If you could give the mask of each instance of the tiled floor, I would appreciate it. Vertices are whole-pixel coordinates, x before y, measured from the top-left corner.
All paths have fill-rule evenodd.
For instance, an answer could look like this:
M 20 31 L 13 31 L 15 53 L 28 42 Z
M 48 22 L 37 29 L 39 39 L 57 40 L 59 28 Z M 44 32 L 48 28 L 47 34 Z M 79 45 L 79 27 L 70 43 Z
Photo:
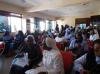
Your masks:
M 0 74 L 9 74 L 9 69 L 10 71 L 11 64 L 13 57 L 5 58 L 3 56 L 2 60 L 0 56 L 0 62 L 1 60 L 0 65 L 2 62 L 2 67 L 0 71 Z

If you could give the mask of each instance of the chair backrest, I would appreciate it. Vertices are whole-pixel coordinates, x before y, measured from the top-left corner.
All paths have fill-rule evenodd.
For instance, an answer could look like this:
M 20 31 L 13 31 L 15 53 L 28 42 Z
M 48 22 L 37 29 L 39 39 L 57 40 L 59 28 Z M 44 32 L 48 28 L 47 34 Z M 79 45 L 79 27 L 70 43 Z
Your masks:
M 5 47 L 5 43 L 4 42 L 0 42 L 0 56 L 4 51 Z
M 64 43 L 60 42 L 56 42 L 56 47 L 57 45 L 58 49 L 63 50 L 65 50 Z
M 66 51 L 68 52 L 62 51 L 61 52 L 63 59 L 64 69 L 65 71 L 69 71 L 72 67 L 73 63 L 73 59 L 74 57 L 71 51 Z

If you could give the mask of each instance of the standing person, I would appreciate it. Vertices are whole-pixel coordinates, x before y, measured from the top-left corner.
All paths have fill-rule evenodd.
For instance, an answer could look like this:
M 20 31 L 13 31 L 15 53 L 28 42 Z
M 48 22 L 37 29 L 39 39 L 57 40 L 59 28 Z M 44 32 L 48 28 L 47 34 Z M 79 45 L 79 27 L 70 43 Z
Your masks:
M 25 36 L 22 31 L 18 31 L 18 34 L 16 34 L 15 39 L 15 48 L 16 50 L 18 46 L 19 48 L 19 46 L 24 40 Z
M 31 34 L 30 30 L 27 30 L 25 34 L 26 38 L 28 35 L 32 35 Z
M 59 28 L 58 24 L 56 24 L 56 28 L 55 29 L 58 34 L 59 32 Z
M 10 32 L 6 31 L 3 36 L 3 40 L 5 43 L 5 49 L 4 53 L 6 56 L 11 48 L 11 44 L 13 40 L 13 38 L 10 34 Z

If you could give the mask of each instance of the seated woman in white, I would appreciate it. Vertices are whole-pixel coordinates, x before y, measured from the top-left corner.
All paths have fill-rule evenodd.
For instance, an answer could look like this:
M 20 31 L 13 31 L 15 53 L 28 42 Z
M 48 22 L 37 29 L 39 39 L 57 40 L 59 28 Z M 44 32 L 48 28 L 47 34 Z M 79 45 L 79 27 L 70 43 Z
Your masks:
M 56 42 L 67 42 L 63 35 L 61 33 L 56 36 L 58 37 L 55 37 Z
M 48 74 L 64 74 L 63 60 L 62 60 L 62 56 L 59 50 L 58 50 L 58 48 L 56 47 L 56 43 L 54 39 L 51 39 L 51 38 L 46 38 L 45 42 L 46 42 L 46 44 L 44 44 L 44 48 L 46 49 L 43 51 L 43 60 L 42 60 L 42 64 L 41 64 L 42 69 L 45 69 L 46 72 L 48 72 Z M 26 72 L 26 74 L 31 74 L 31 73 L 28 73 L 28 71 Z M 32 72 L 32 69 L 31 72 Z M 44 68 L 43 68 L 44 67 Z M 38 68 L 37 68 L 38 69 Z M 44 70 L 43 70 L 44 71 Z M 33 74 L 33 73 L 32 74 Z
M 100 38 L 99 37 L 99 36 L 97 32 L 96 33 L 96 29 L 95 32 L 93 28 L 91 31 L 90 29 L 90 35 L 89 40 L 93 41 Z

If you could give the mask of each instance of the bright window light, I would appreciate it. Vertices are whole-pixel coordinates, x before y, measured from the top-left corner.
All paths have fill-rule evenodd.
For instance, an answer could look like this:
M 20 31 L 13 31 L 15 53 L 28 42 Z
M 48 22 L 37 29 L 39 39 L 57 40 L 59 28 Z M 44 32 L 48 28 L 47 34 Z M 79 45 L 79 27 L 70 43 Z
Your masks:
M 34 18 L 30 18 L 30 28 L 31 32 L 32 32 L 36 31 L 34 29 Z
M 52 21 L 52 29 L 55 30 L 56 25 L 56 21 Z
M 26 19 L 23 18 L 22 21 L 22 29 L 23 33 L 26 33 Z
M 21 18 L 15 17 L 10 17 L 11 30 L 13 32 L 19 32 L 17 31 L 21 30 L 22 26 L 21 25 Z
M 40 21 L 40 30 L 43 31 L 45 30 L 46 26 L 44 25 L 46 25 L 44 21 Z
M 49 22 L 50 21 L 46 20 L 46 32 L 49 28 Z

